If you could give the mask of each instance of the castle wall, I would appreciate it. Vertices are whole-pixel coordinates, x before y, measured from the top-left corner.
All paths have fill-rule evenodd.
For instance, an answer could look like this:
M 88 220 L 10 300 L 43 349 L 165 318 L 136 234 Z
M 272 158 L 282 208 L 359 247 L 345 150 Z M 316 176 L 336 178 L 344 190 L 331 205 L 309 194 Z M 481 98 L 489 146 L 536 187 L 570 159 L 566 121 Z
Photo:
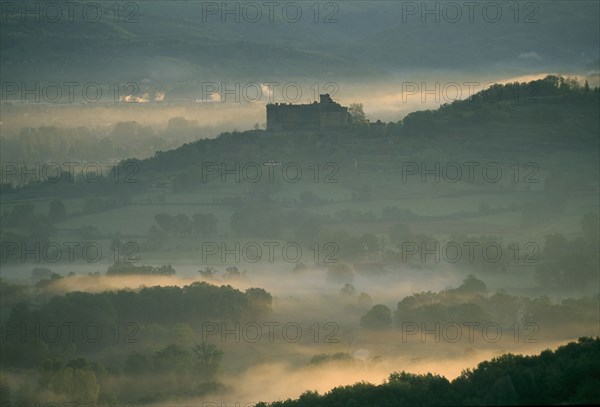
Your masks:
M 327 112 L 320 112 L 320 128 L 322 129 L 333 128 L 344 127 L 348 125 L 348 113 L 344 110 L 345 111 Z
M 267 106 L 267 128 L 270 130 L 316 130 L 320 127 L 319 112 L 316 104 L 311 105 L 271 105 Z
M 329 95 L 321 95 L 319 103 L 299 105 L 283 104 L 270 104 L 266 106 L 267 114 L 267 129 L 274 131 L 315 130 L 348 126 L 349 120 L 347 108 L 340 105 L 332 101 Z

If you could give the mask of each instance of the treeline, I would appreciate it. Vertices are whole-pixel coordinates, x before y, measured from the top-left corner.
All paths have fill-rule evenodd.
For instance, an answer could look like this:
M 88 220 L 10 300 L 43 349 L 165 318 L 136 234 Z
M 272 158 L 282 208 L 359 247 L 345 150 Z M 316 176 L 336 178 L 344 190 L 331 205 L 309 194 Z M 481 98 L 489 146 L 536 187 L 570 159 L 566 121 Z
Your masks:
M 408 324 L 418 330 L 422 328 L 433 329 L 437 325 L 476 323 L 475 330 L 480 331 L 489 323 L 495 324 L 505 331 L 505 334 L 523 340 L 537 341 L 542 337 L 547 338 L 562 334 L 566 331 L 571 333 L 586 332 L 592 327 L 597 326 L 597 322 L 600 317 L 600 295 L 575 299 L 565 299 L 557 303 L 544 296 L 537 298 L 520 297 L 501 292 L 490 294 L 485 283 L 470 274 L 458 288 L 445 290 L 436 293 L 431 291 L 412 294 L 402 299 L 394 312 L 382 304 L 374 305 L 361 319 L 361 326 L 378 329 L 395 327 L 404 330 Z
M 599 244 L 599 218 L 597 214 L 588 214 L 583 216 L 581 223 L 583 235 L 569 241 L 563 234 L 554 234 L 545 236 L 545 245 L 543 255 L 543 261 L 536 267 L 535 279 L 540 285 L 548 287 L 584 287 L 591 283 L 598 284 L 599 256 L 598 248 Z
M 29 379 L 37 378 L 36 381 L 21 381 L 13 377 L 7 378 L 0 377 L 0 402 L 4 405 L 33 406 L 65 399 L 72 403 L 114 405 L 133 400 L 143 403 L 149 403 L 163 401 L 173 397 L 194 397 L 201 396 L 211 391 L 222 390 L 225 386 L 216 381 L 224 351 L 211 344 L 201 342 L 187 348 L 173 343 L 151 352 L 130 352 L 118 366 L 107 366 L 100 362 L 89 360 L 83 357 L 72 358 L 65 361 L 59 356 L 48 357 L 34 370 L 23 370 L 29 375 Z
M 64 205 L 61 201 L 51 201 L 49 214 L 36 213 L 34 204 L 28 203 L 15 205 L 11 210 L 3 210 L 0 216 L 0 235 L 3 242 L 21 242 L 29 239 L 33 241 L 46 241 L 56 230 L 54 223 L 66 218 L 66 211 Z
M 171 265 L 165 265 L 158 267 L 143 265 L 137 266 L 130 263 L 119 262 L 114 264 L 108 268 L 106 274 L 109 275 L 164 275 L 168 276 L 177 274 L 175 270 Z
M 126 402 L 146 403 L 163 402 L 174 397 L 185 398 L 202 396 L 211 391 L 221 390 L 225 387 L 218 382 L 219 369 L 224 353 L 215 346 L 202 340 L 200 329 L 205 321 L 234 321 L 255 320 L 270 313 L 272 303 L 272 295 L 260 288 L 249 288 L 244 293 L 229 286 L 215 286 L 204 283 L 196 283 L 183 287 L 152 287 L 134 291 L 121 290 L 98 293 L 71 292 L 63 296 L 56 296 L 44 303 L 42 291 L 0 280 L 0 289 L 3 311 L 11 311 L 3 322 L 0 332 L 1 369 L 19 374 L 0 377 L 1 404 L 30 405 L 66 399 L 75 402 L 113 405 Z M 37 269 L 32 273 L 34 277 L 52 277 L 51 270 Z M 152 270 L 152 274 L 171 268 L 166 266 Z
M 127 204 L 131 198 L 130 194 L 119 197 L 88 199 L 84 202 L 83 210 L 78 212 L 68 212 L 63 201 L 56 199 L 50 201 L 47 212 L 43 213 L 35 204 L 29 203 L 17 204 L 9 210 L 3 210 L 0 216 L 0 258 L 2 263 L 35 262 L 49 262 L 88 261 L 99 252 L 90 251 L 93 255 L 85 254 L 85 247 L 89 244 L 96 247 L 98 239 L 114 238 L 111 247 L 107 249 L 116 253 L 120 244 L 118 233 L 104 235 L 95 227 L 88 225 L 73 229 L 73 233 L 80 241 L 62 244 L 49 239 L 59 231 L 57 224 L 72 216 L 112 209 Z
M 138 291 L 105 291 L 100 293 L 70 292 L 62 296 L 56 296 L 41 305 L 35 305 L 31 302 L 14 305 L 6 322 L 1 351 L 3 355 L 11 355 L 2 358 L 2 366 L 29 367 L 37 365 L 51 353 L 51 349 L 57 349 L 74 344 L 79 348 L 89 350 L 100 349 L 114 344 L 115 328 L 123 324 L 129 324 L 132 330 L 148 325 L 169 327 L 179 323 L 185 323 L 200 327 L 201 321 L 238 321 L 268 314 L 272 306 L 272 295 L 262 288 L 250 288 L 242 292 L 230 286 L 216 286 L 201 282 L 196 282 L 184 287 L 168 286 L 164 287 L 158 286 L 144 288 Z M 60 333 L 70 327 L 80 331 L 91 323 L 90 334 L 64 335 L 55 338 L 55 330 L 47 327 L 59 327 Z M 3 285 L 3 294 L 8 294 L 12 289 L 17 291 L 14 295 L 18 297 L 18 286 Z M 97 331 L 105 333 L 96 339 Z M 95 339 L 88 340 L 90 335 Z
M 25 127 L 14 135 L 1 137 L 3 149 L 0 155 L 2 162 L 11 162 L 32 164 L 36 162 L 49 162 L 85 161 L 104 164 L 114 164 L 114 159 L 123 159 L 134 155 L 138 158 L 145 158 L 153 155 L 156 151 L 177 147 L 186 142 L 198 139 L 205 128 L 201 128 L 196 121 L 189 121 L 182 117 L 173 117 L 169 121 L 165 130 L 157 131 L 149 126 L 142 125 L 134 121 L 118 122 L 110 129 L 81 127 L 71 128 L 52 126 L 44 126 L 35 128 Z
M 600 338 L 589 338 L 585 337 L 554 350 L 546 350 L 535 356 L 529 356 L 506 354 L 488 361 L 481 362 L 474 370 L 467 369 L 458 377 L 451 381 L 439 375 L 427 374 L 414 374 L 403 372 L 393 372 L 383 384 L 377 385 L 363 382 L 352 385 L 337 387 L 322 395 L 312 391 L 305 392 L 297 399 L 271 403 L 258 402 L 257 407 L 299 407 L 306 406 L 315 407 L 370 406 L 375 407 L 420 406 L 526 405 L 591 404 L 596 404 L 600 399 Z
M 542 79 L 521 83 L 495 84 L 465 100 L 458 100 L 448 104 L 444 104 L 436 111 L 427 110 L 410 113 L 398 123 L 397 130 L 399 134 L 407 136 L 447 134 L 468 126 L 475 129 L 478 125 L 488 126 L 494 122 L 508 122 L 539 123 L 543 125 L 560 123 L 569 113 L 571 108 L 579 108 L 583 106 L 597 107 L 600 100 L 600 88 L 591 89 L 587 83 L 582 86 L 576 79 L 550 75 Z M 559 133 L 561 137 L 571 138 L 580 136 L 569 135 L 568 137 Z M 548 137 L 548 133 L 544 133 L 544 138 Z M 592 138 L 587 140 L 598 142 Z

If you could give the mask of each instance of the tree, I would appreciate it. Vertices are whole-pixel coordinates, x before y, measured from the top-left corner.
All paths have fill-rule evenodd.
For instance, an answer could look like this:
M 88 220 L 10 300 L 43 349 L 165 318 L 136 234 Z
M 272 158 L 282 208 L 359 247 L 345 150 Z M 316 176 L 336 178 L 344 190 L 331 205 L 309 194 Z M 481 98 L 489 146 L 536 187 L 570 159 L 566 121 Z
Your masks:
M 600 355 L 600 339 L 580 338 L 578 343 L 573 342 L 559 348 L 554 352 L 548 350 L 544 351 L 538 356 L 503 355 L 490 361 L 481 362 L 475 370 L 468 369 L 451 382 L 439 375 L 393 372 L 384 383 L 377 385 L 361 382 L 348 386 L 337 387 L 321 396 L 315 392 L 309 392 L 297 399 L 257 405 L 274 407 L 333 406 L 389 406 L 492 405 L 545 405 L 596 404 L 600 393 L 600 381 L 597 377 L 598 369 L 596 361 Z M 317 355 L 318 360 L 327 360 L 326 355 Z
M 264 314 L 271 311 L 273 298 L 271 294 L 265 290 L 261 288 L 250 288 L 245 291 L 245 293 L 248 299 L 248 305 L 253 313 Z
M 513 405 L 517 404 L 518 400 L 518 396 L 516 392 L 510 376 L 506 375 L 501 377 L 495 381 L 491 388 L 490 395 L 493 399 L 490 403 L 501 405 Z
M 361 317 L 361 326 L 368 328 L 378 329 L 389 328 L 392 322 L 391 311 L 387 306 L 381 304 L 377 304 L 370 309 L 365 315 Z
M 218 349 L 214 344 L 209 344 L 203 341 L 200 345 L 196 345 L 193 350 L 195 357 L 195 363 L 194 368 L 196 372 L 202 376 L 205 380 L 213 378 L 216 374 L 224 354 L 222 350 Z
M 146 373 L 152 371 L 152 361 L 145 355 L 137 352 L 133 352 L 128 355 L 123 369 L 125 373 L 132 374 L 137 374 Z
M 351 103 L 348 109 L 348 113 L 350 114 L 350 120 L 351 124 L 355 125 L 359 125 L 364 124 L 367 122 L 365 113 L 364 112 L 362 103 Z
M 208 266 L 198 271 L 201 275 L 203 277 L 208 279 L 212 279 L 214 275 L 218 273 L 218 270 L 214 269 L 216 268 L 208 267 Z
M 167 233 L 170 233 L 176 230 L 174 217 L 172 215 L 164 213 L 160 213 L 160 214 L 155 215 L 155 219 L 158 224 L 160 229 Z
M 239 268 L 235 266 L 228 266 L 225 273 L 224 274 L 224 278 L 228 280 L 236 280 L 241 278 L 244 276 L 243 273 L 240 273 Z
M 189 369 L 191 366 L 190 353 L 177 345 L 171 344 L 155 353 L 153 359 L 155 369 L 156 369 L 162 372 L 180 372 Z
M 462 283 L 457 290 L 472 293 L 484 293 L 487 291 L 487 287 L 485 283 L 481 280 L 477 279 L 472 273 L 464 279 Z
M 51 269 L 43 267 L 36 267 L 32 269 L 32 274 L 31 278 L 36 281 L 38 281 L 42 279 L 46 279 L 50 278 L 53 273 L 52 273 Z
M 66 367 L 55 373 L 50 380 L 50 387 L 56 394 L 65 396 L 69 401 L 81 403 L 94 403 L 98 400 L 99 386 L 95 373 L 92 371 L 79 369 L 70 367 Z

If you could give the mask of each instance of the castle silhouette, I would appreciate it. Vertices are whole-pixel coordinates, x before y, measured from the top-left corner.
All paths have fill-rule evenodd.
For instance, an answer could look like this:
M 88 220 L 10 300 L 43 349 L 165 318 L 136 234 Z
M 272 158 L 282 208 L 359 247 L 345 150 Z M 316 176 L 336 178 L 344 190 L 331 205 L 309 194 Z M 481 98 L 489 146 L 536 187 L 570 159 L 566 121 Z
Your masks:
M 348 108 L 340 105 L 332 100 L 329 94 L 321 94 L 318 104 L 316 101 L 311 104 L 303 104 L 297 105 L 281 103 L 269 104 L 266 107 L 267 121 L 267 130 L 276 131 L 315 130 L 320 130 L 344 127 L 348 126 L 349 122 L 349 117 Z

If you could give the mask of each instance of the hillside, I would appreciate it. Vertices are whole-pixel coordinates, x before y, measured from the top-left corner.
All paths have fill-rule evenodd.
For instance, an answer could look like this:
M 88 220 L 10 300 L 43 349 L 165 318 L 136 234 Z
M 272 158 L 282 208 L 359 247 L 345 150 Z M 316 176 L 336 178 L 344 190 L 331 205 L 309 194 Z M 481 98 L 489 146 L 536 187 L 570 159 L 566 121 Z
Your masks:
M 335 131 L 291 132 L 280 133 L 263 130 L 223 133 L 214 139 L 202 139 L 169 151 L 158 151 L 153 157 L 142 160 L 125 160 L 120 165 L 136 167 L 136 183 L 127 187 L 130 192 L 141 191 L 160 181 L 167 182 L 179 188 L 203 185 L 201 173 L 206 162 L 236 162 L 243 166 L 251 161 L 261 163 L 271 160 L 282 162 L 337 162 L 342 174 L 350 170 L 354 159 L 361 162 L 363 168 L 396 168 L 403 157 L 418 157 L 442 150 L 448 157 L 486 157 L 502 161 L 518 159 L 531 161 L 546 160 L 548 156 L 563 151 L 591 153 L 599 146 L 600 123 L 597 113 L 600 106 L 600 94 L 598 89 L 585 88 L 575 81 L 557 76 L 549 76 L 542 80 L 493 86 L 466 99 L 443 105 L 436 110 L 417 111 L 396 122 L 389 122 L 376 132 L 365 125 L 356 125 Z M 64 188 L 64 192 L 77 195 L 102 188 L 108 193 L 122 191 L 122 186 L 111 183 L 108 175 L 104 182 L 82 183 L 63 179 L 64 183 L 54 181 L 32 185 L 36 190 Z M 7 143 L 7 155 L 11 146 Z M 37 148 L 33 145 L 27 149 Z
M 3 9 L 1 35 L 3 81 L 93 81 L 107 85 L 118 82 L 149 80 L 173 98 L 193 81 L 252 80 L 274 80 L 295 77 L 336 79 L 380 79 L 413 70 L 434 70 L 440 65 L 467 73 L 495 74 L 502 65 L 504 75 L 518 75 L 534 71 L 597 72 L 599 55 L 595 45 L 598 35 L 598 3 L 587 1 L 528 3 L 519 9 L 503 4 L 498 21 L 489 22 L 492 11 L 475 10 L 470 22 L 467 9 L 459 10 L 461 18 L 456 21 L 449 17 L 454 11 L 443 8 L 424 22 L 420 13 L 385 1 L 316 3 L 300 2 L 297 22 L 293 17 L 296 10 L 247 10 L 242 3 L 230 2 L 228 7 L 235 13 L 224 16 L 225 6 L 208 10 L 205 2 L 139 1 L 119 4 L 119 8 L 108 2 L 91 3 L 101 5 L 101 18 L 95 18 L 95 13 L 82 14 L 83 5 L 69 19 L 67 14 L 55 21 L 50 11 L 27 9 L 18 2 L 18 12 L 8 6 Z M 452 38 L 450 46 L 440 38 Z M 556 31 L 558 25 L 569 28 Z
M 538 355 L 530 356 L 507 354 L 481 363 L 473 370 L 465 370 L 461 376 L 450 382 L 446 378 L 432 374 L 418 375 L 403 372 L 395 372 L 390 375 L 387 381 L 379 385 L 364 383 L 335 388 L 323 395 L 308 391 L 298 399 L 267 404 L 259 403 L 256 407 L 277 407 L 308 406 L 312 407 L 361 406 L 366 405 L 376 407 L 412 405 L 428 406 L 495 405 L 547 405 L 570 404 L 596 404 L 600 398 L 600 367 L 597 362 L 600 357 L 600 338 L 580 338 L 578 342 L 572 342 L 553 351 L 547 350 Z

